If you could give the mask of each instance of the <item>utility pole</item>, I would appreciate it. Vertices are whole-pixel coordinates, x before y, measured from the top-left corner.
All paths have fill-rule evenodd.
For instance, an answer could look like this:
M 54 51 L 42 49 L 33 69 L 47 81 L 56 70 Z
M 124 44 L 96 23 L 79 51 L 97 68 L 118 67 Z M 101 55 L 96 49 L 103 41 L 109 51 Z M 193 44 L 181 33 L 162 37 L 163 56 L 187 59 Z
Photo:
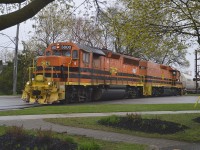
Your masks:
M 17 69 L 18 63 L 18 49 L 19 35 L 19 28 L 20 24 L 17 24 L 16 34 L 15 49 L 14 57 L 14 61 L 13 66 L 14 64 L 13 69 L 13 95 L 15 95 L 18 93 L 16 92 L 17 86 L 17 73 L 18 67 Z M 19 2 L 19 10 L 21 8 L 21 4 Z
M 198 81 L 200 81 L 200 65 L 198 65 L 198 60 L 200 60 L 200 58 L 197 57 L 197 56 L 200 51 L 199 50 L 195 50 L 195 78 L 192 80 L 195 81 L 195 88 L 196 86 L 195 91 L 196 95 L 199 91 L 198 92 L 199 85 Z
M 197 76 L 198 72 L 197 67 L 197 50 L 195 50 L 195 93 L 197 94 L 198 85 L 197 80 Z

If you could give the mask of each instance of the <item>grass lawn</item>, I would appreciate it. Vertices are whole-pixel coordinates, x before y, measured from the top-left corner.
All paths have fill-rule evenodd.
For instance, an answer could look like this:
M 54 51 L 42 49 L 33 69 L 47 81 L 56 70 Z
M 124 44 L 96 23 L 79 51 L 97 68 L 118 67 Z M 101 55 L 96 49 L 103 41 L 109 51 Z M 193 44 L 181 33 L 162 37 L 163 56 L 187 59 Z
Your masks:
M 44 106 L 29 108 L 19 110 L 1 111 L 0 112 L 0 116 L 23 115 L 45 114 L 56 114 L 75 113 L 91 113 L 110 112 L 131 112 L 150 111 L 173 111 L 192 110 L 200 110 L 200 104 L 195 108 L 194 109 L 194 104 L 106 104 L 77 104 L 73 105 L 58 105 Z
M 190 128 L 182 132 L 178 132 L 174 134 L 165 134 L 167 135 L 145 133 L 136 131 L 130 131 L 122 129 L 115 128 L 109 127 L 104 126 L 97 124 L 97 121 L 103 117 L 99 117 L 79 118 L 68 118 L 48 119 L 44 119 L 47 121 L 64 125 L 72 126 L 77 127 L 88 128 L 102 130 L 106 131 L 117 132 L 121 133 L 134 135 L 146 137 L 163 138 L 177 140 L 192 142 L 200 142 L 200 124 L 193 121 L 192 119 L 193 119 L 200 116 L 200 114 L 178 114 L 174 115 L 144 115 L 141 117 L 146 118 L 158 118 L 162 120 L 170 121 L 178 123 L 186 126 Z

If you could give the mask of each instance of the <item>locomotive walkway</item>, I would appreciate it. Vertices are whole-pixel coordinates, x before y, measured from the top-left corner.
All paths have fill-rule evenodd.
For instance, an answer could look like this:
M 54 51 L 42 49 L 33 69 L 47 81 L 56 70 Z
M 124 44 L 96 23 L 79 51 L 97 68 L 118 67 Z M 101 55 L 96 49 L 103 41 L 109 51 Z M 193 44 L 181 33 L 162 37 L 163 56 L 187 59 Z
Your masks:
M 51 129 L 53 131 L 75 135 L 83 135 L 87 137 L 109 141 L 122 142 L 130 143 L 143 144 L 149 145 L 149 146 L 148 150 L 199 150 L 200 148 L 200 143 L 189 143 L 185 142 L 177 141 L 162 139 L 148 138 L 140 137 L 129 135 L 117 133 L 103 131 L 90 129 L 86 129 L 74 127 L 66 126 L 59 125 L 43 121 L 44 118 L 53 118 L 74 117 L 85 117 L 106 116 L 115 114 L 118 115 L 124 115 L 128 113 L 129 112 L 117 112 L 115 113 L 89 113 L 67 114 L 58 114 L 36 115 L 32 115 L 10 116 L 1 116 L 0 119 L 0 125 L 13 126 L 22 126 L 22 124 L 25 129 L 40 129 L 47 130 Z M 200 113 L 200 111 L 153 111 L 149 112 L 136 112 L 134 113 L 141 114 L 170 114 L 191 113 Z

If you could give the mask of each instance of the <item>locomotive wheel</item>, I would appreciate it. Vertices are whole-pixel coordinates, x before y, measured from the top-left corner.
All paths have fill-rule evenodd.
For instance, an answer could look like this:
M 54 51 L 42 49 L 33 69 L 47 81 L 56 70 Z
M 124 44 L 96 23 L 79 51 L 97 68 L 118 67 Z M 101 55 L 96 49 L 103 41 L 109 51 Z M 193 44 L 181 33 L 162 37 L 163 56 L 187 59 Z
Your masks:
M 128 87 L 126 90 L 126 98 L 130 99 L 136 97 L 137 93 L 137 89 L 134 87 Z
M 88 87 L 80 86 L 69 86 L 67 87 L 66 88 L 66 95 L 65 102 L 68 103 L 82 102 L 91 101 L 92 97 L 92 88 Z
M 136 90 L 136 97 L 143 97 L 143 88 L 141 87 L 137 87 Z
M 155 96 L 156 97 L 161 95 L 161 89 L 158 87 L 153 87 L 152 90 L 152 96 Z

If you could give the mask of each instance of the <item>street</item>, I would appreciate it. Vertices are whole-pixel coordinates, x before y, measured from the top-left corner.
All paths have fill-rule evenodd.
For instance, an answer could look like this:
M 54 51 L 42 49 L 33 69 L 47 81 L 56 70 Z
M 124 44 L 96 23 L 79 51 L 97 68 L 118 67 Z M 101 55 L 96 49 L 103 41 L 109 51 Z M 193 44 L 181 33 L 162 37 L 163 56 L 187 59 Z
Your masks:
M 21 100 L 20 96 L 0 96 L 0 110 L 4 110 L 17 109 L 29 107 L 35 106 L 36 105 L 28 104 L 26 103 Z
M 97 102 L 82 103 L 78 103 L 81 105 L 82 104 L 120 104 L 164 104 L 181 103 L 196 103 L 198 96 L 171 96 L 169 97 L 151 97 L 141 98 L 127 99 L 109 100 Z M 1 110 L 20 109 L 30 107 L 34 107 L 39 105 L 33 104 L 28 104 L 22 101 L 20 97 L 21 96 L 0 96 L 0 110 Z M 65 104 L 68 105 L 72 105 L 70 104 Z

